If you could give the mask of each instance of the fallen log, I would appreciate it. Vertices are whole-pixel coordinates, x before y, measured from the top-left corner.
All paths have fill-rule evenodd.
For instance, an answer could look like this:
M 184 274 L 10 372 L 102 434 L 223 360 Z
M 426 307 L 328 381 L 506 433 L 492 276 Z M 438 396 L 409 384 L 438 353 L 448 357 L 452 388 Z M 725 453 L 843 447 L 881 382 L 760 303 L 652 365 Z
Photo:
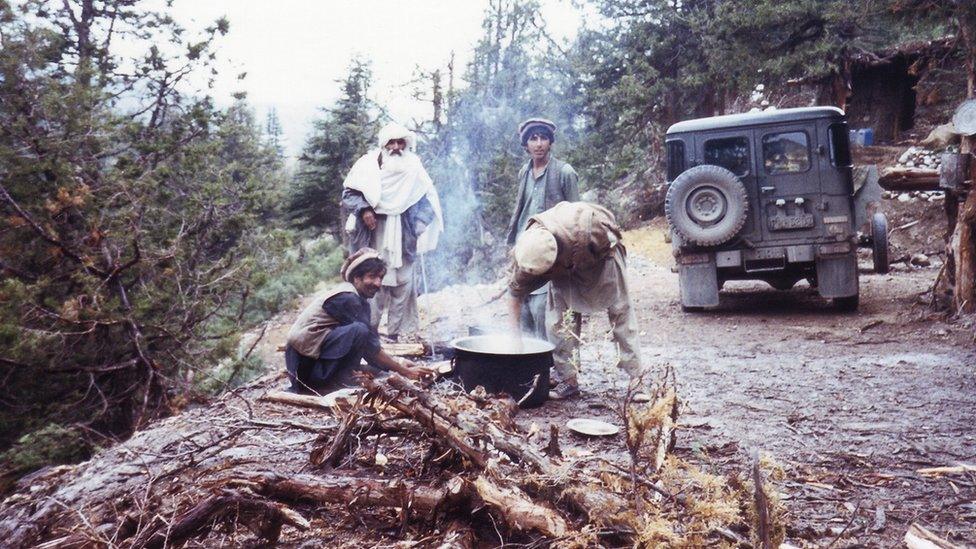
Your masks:
M 415 513 L 429 516 L 441 510 L 455 512 L 462 510 L 471 511 L 474 494 L 513 530 L 537 532 L 550 537 L 561 537 L 570 533 L 570 525 L 554 510 L 537 504 L 517 488 L 500 486 L 483 475 L 470 482 L 456 476 L 440 487 L 430 487 L 402 480 L 385 481 L 366 478 L 344 477 L 317 477 L 298 475 L 288 478 L 271 474 L 249 476 L 246 481 L 260 494 L 279 501 L 309 501 L 321 504 L 335 504 L 403 508 Z
M 890 167 L 883 170 L 879 178 L 879 185 L 883 188 L 890 191 L 931 191 L 940 190 L 940 178 L 938 169 L 909 168 L 905 167 Z
M 382 345 L 382 349 L 389 355 L 401 357 L 419 357 L 428 354 L 425 345 L 422 343 L 387 343 Z
M 272 402 L 289 405 L 312 408 L 321 410 L 332 411 L 333 409 L 329 401 L 320 396 L 310 395 L 303 395 L 281 391 L 270 391 L 258 398 L 261 401 Z
M 513 530 L 526 531 L 530 530 L 542 533 L 549 537 L 562 537 L 569 533 L 569 525 L 555 510 L 540 505 L 534 502 L 519 489 L 511 487 L 505 488 L 496 484 L 482 475 L 476 478 L 473 482 L 474 489 L 483 501 L 501 514 L 508 526 Z
M 448 503 L 454 503 L 465 498 L 464 480 L 456 477 L 440 487 L 433 487 L 412 483 L 401 479 L 387 480 L 339 476 L 319 477 L 307 475 L 293 475 L 286 477 L 270 473 L 260 473 L 246 476 L 243 480 L 253 487 L 256 492 L 266 497 L 279 501 L 303 501 L 324 504 L 336 504 L 381 507 L 407 507 L 413 512 L 426 514 L 434 512 Z
M 166 546 L 178 547 L 190 539 L 206 536 L 218 522 L 232 522 L 245 524 L 263 539 L 272 545 L 279 540 L 282 525 L 288 524 L 302 530 L 309 529 L 309 522 L 296 512 L 278 503 L 236 493 L 227 493 L 205 499 L 170 523 L 158 520 L 151 528 L 147 528 L 133 543 L 130 547 L 142 549 L 160 549 Z

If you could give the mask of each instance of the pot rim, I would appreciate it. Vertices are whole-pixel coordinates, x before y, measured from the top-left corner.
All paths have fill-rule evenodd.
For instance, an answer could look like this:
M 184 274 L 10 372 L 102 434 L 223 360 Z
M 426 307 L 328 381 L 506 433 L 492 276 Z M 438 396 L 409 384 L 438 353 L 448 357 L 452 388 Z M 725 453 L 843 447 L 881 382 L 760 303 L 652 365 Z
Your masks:
M 501 356 L 516 356 L 531 355 L 551 353 L 556 347 L 549 341 L 528 336 L 522 336 L 523 351 L 519 352 L 503 348 L 498 351 L 488 350 L 473 347 L 469 344 L 476 341 L 495 340 L 502 338 L 500 342 L 510 342 L 515 338 L 502 334 L 485 334 L 487 335 L 464 336 L 452 340 L 451 345 L 456 351 L 460 351 L 477 354 Z

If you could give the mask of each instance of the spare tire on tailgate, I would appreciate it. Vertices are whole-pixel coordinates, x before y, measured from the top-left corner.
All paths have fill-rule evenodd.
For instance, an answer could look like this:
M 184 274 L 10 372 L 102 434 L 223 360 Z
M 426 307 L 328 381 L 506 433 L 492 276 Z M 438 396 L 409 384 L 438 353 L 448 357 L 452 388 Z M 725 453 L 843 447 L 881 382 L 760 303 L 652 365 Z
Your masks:
M 739 232 L 745 223 L 748 210 L 748 197 L 744 185 L 730 170 L 714 165 L 702 165 L 693 167 L 677 176 L 669 187 L 665 201 L 665 214 L 670 225 L 686 242 L 704 246 L 713 246 L 727 242 Z

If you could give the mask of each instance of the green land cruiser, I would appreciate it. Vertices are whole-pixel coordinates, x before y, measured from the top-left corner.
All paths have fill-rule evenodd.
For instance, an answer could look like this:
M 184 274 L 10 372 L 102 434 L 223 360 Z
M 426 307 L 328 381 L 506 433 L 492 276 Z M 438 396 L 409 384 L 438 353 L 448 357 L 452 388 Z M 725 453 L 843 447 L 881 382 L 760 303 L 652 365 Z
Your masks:
M 670 126 L 666 135 L 668 189 L 665 205 L 680 282 L 680 299 L 683 309 L 693 311 L 719 305 L 719 291 L 727 280 L 759 279 L 782 291 L 790 289 L 804 278 L 840 310 L 855 310 L 859 302 L 857 248 L 860 243 L 873 246 L 875 271 L 887 272 L 887 223 L 882 213 L 874 213 L 869 222 L 866 201 L 881 198 L 876 182 L 854 191 L 849 130 L 843 111 L 833 107 L 812 107 L 737 114 L 684 121 Z M 858 235 L 858 229 L 869 224 L 865 236 Z

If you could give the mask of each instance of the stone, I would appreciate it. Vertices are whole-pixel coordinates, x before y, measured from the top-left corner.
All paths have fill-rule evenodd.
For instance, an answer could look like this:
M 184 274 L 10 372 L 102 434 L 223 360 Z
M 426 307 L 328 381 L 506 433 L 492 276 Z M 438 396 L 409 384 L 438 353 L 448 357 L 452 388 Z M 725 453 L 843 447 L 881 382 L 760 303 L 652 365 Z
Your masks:
M 911 264 L 916 266 L 923 267 L 927 267 L 931 265 L 931 262 L 928 256 L 922 253 L 916 253 L 911 256 L 910 261 Z
M 943 149 L 952 144 L 959 142 L 959 135 L 956 131 L 955 125 L 951 122 L 935 127 L 921 143 L 927 147 L 935 149 Z

